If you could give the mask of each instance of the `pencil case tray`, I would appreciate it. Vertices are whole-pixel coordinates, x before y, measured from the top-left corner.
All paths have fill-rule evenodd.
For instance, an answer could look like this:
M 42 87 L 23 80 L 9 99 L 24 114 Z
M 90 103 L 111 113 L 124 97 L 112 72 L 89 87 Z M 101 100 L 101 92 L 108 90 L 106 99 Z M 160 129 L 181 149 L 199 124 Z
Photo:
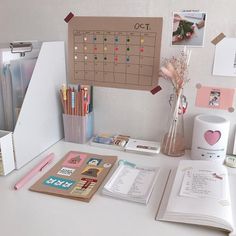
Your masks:
M 70 142 L 78 143 L 82 144 L 88 142 L 89 139 L 93 136 L 94 124 L 94 115 L 92 111 L 91 113 L 87 114 L 84 116 L 73 115 L 63 114 L 63 118 L 64 132 L 65 141 Z
M 14 150 L 13 147 L 13 139 L 12 132 L 1 130 L 0 131 L 0 175 L 6 175 L 16 168 L 15 167 Z

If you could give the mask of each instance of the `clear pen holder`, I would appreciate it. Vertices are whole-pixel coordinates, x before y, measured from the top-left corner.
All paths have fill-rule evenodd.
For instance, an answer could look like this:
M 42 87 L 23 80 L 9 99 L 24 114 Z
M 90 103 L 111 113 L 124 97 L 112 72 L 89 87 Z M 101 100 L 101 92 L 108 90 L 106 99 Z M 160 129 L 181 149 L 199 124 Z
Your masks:
M 94 115 L 92 111 L 91 113 L 87 114 L 84 116 L 73 115 L 63 114 L 63 118 L 64 130 L 65 141 L 83 144 L 87 142 L 93 136 L 94 124 Z

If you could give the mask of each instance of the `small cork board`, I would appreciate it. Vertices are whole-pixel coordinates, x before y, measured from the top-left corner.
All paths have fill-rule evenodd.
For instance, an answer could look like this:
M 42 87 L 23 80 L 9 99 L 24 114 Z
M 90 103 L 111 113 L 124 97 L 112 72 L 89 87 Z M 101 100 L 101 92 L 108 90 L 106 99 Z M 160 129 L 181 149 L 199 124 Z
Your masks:
M 140 17 L 73 17 L 68 23 L 68 38 L 69 76 L 69 82 L 96 86 L 122 88 L 142 90 L 150 90 L 158 84 L 158 76 L 160 60 L 160 54 L 162 27 L 162 18 Z

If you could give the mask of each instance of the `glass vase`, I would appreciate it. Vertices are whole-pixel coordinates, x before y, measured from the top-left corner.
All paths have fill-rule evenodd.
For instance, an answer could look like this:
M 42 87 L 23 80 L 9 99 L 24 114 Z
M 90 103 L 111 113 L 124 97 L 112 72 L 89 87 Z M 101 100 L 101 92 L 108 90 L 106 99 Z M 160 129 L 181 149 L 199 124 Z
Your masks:
M 181 156 L 185 154 L 185 148 L 184 133 L 183 104 L 183 91 L 182 89 L 178 91 L 175 90 L 173 94 L 171 96 L 170 103 L 171 107 L 169 116 L 167 129 L 164 135 L 161 146 L 161 152 L 166 155 L 176 157 Z

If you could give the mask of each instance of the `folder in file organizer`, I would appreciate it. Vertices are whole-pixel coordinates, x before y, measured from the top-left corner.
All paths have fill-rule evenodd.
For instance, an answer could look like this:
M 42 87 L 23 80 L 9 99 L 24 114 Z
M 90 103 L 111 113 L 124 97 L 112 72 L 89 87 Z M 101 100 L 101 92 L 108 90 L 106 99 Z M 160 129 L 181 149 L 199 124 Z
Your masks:
M 18 169 L 34 158 L 63 137 L 61 114 L 61 108 L 58 97 L 58 92 L 62 83 L 65 83 L 66 79 L 65 59 L 64 42 L 18 43 L 10 44 L 10 47 L 4 47 L 0 48 L 0 174 L 5 175 L 14 169 Z

